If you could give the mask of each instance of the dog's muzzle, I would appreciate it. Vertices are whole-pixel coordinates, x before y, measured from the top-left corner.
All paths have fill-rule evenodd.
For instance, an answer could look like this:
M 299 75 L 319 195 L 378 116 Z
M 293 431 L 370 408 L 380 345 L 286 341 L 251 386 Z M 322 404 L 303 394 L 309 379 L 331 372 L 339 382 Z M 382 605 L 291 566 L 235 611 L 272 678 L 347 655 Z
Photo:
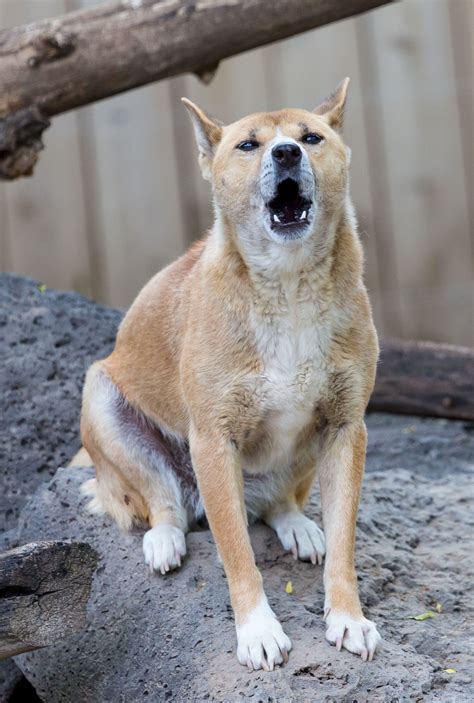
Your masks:
M 312 214 L 315 184 L 314 178 L 307 155 L 295 141 L 275 143 L 264 160 L 262 171 L 261 187 L 262 195 L 270 220 L 269 224 L 271 231 L 285 239 L 297 239 L 304 235 L 312 218 Z

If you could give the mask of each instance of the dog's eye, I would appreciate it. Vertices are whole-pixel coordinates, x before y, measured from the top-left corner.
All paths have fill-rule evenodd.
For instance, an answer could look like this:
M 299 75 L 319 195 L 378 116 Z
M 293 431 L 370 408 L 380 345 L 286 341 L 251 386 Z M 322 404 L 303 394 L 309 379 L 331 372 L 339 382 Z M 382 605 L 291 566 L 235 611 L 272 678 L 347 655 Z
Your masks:
M 303 136 L 301 141 L 304 143 L 314 145 L 319 143 L 324 139 L 321 136 L 314 133 L 308 133 Z
M 242 151 L 250 151 L 255 149 L 259 147 L 259 143 L 257 141 L 253 140 L 246 140 L 238 144 L 236 148 Z

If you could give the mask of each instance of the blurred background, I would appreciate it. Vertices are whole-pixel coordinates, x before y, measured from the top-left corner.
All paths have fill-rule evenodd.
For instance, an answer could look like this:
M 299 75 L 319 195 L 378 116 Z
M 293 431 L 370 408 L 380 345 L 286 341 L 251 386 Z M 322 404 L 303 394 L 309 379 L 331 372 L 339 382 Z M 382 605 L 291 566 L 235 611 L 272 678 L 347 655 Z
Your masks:
M 473 0 L 406 0 L 224 61 L 211 84 L 204 87 L 194 76 L 183 76 L 142 88 L 55 119 L 45 134 L 45 145 L 33 178 L 0 185 L 0 269 L 34 277 L 49 287 L 72 289 L 114 307 L 127 307 L 147 279 L 185 250 L 211 224 L 210 190 L 199 174 L 191 128 L 179 98 L 186 95 L 225 121 L 232 121 L 250 112 L 288 106 L 312 108 L 347 74 L 352 78 L 346 116 L 345 138 L 352 149 L 352 190 L 366 256 L 366 278 L 379 332 L 390 336 L 474 345 L 474 293 L 472 220 L 473 200 L 473 68 L 472 41 L 474 6 Z M 101 0 L 0 0 L 0 27 L 4 28 L 98 4 Z

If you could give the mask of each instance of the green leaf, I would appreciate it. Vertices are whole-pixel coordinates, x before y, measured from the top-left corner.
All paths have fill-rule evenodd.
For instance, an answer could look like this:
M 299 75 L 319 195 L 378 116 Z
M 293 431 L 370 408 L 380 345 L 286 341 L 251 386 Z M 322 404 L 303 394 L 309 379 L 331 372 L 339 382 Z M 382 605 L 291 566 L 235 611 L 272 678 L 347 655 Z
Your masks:
M 417 621 L 423 621 L 437 616 L 437 612 L 436 614 L 435 612 L 430 610 L 430 611 L 425 612 L 425 613 L 414 616 L 410 616 L 409 619 L 413 619 Z
M 43 293 L 47 290 L 47 286 L 43 283 L 41 284 L 39 284 L 38 287 L 39 292 Z

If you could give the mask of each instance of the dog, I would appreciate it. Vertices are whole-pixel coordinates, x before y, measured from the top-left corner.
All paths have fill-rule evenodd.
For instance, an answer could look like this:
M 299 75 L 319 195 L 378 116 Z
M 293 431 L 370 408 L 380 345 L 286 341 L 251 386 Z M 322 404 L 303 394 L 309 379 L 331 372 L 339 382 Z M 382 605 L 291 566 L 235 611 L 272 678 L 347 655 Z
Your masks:
M 363 280 L 363 258 L 349 192 L 350 151 L 340 136 L 349 78 L 313 111 L 291 109 L 253 114 L 226 126 L 183 97 L 194 128 L 202 174 L 212 185 L 216 221 L 207 236 L 149 281 L 139 294 L 121 324 L 113 354 L 91 366 L 85 380 L 81 426 L 83 444 L 96 467 L 96 477 L 85 484 L 93 512 L 107 511 L 125 531 L 138 523 L 149 526 L 142 543 L 146 565 L 162 574 L 179 567 L 186 553 L 185 534 L 195 522 L 206 516 L 226 573 L 235 618 L 238 661 L 252 670 L 271 670 L 287 661 L 292 645 L 267 600 L 249 539 L 248 520 L 260 519 L 274 529 L 284 549 L 298 558 L 324 567 L 326 639 L 370 661 L 380 639 L 376 626 L 362 614 L 354 565 L 355 525 L 365 460 L 366 438 L 364 414 L 374 383 L 379 345 Z M 319 478 L 325 532 L 303 513 L 316 474 Z

